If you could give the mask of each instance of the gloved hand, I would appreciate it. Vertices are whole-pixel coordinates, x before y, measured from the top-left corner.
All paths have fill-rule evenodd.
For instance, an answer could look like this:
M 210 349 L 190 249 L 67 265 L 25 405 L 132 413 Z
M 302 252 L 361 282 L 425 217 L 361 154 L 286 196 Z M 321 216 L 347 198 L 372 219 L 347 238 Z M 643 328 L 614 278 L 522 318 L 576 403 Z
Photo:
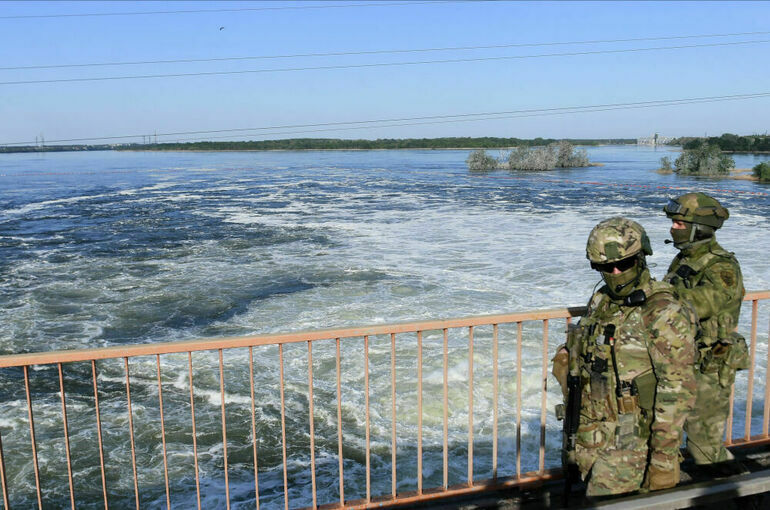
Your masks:
M 552 360 L 552 373 L 559 383 L 564 397 L 566 400 L 568 387 L 567 384 L 567 379 L 569 371 L 569 352 L 563 347 L 561 347 Z
M 660 452 L 653 452 L 643 481 L 642 488 L 652 491 L 674 487 L 679 483 L 680 475 L 680 463 L 678 454 L 670 455 Z

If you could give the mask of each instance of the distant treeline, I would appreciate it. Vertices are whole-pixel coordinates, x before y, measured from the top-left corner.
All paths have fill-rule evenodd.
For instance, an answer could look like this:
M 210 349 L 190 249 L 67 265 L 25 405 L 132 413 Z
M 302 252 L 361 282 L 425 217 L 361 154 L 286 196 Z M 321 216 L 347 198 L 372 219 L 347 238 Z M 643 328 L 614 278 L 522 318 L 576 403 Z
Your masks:
M 761 135 L 756 135 L 742 136 L 729 133 L 725 133 L 718 137 L 682 137 L 671 142 L 672 145 L 681 145 L 683 149 L 690 150 L 696 149 L 703 145 L 707 145 L 718 146 L 721 151 L 730 152 L 770 152 L 770 135 L 765 134 Z
M 23 146 L 0 146 L 0 153 L 82 151 L 108 150 L 203 151 L 287 150 L 367 150 L 390 149 L 486 149 L 543 146 L 547 146 L 560 140 L 539 138 L 531 139 L 487 137 L 446 137 L 436 138 L 382 139 L 373 140 L 359 139 L 299 138 L 276 140 L 250 141 L 208 141 L 180 143 L 130 144 Z M 574 145 L 636 144 L 636 139 L 568 139 Z
M 164 143 L 144 145 L 128 145 L 115 148 L 119 150 L 188 150 L 211 151 L 240 150 L 334 150 L 355 149 L 360 150 L 399 149 L 501 148 L 528 146 L 546 146 L 558 140 L 541 138 L 529 139 L 486 137 L 445 137 L 443 138 L 426 138 L 359 140 L 312 138 L 234 142 L 210 142 Z M 573 139 L 570 142 L 576 145 L 629 144 L 636 143 L 635 139 Z
M 44 152 L 56 152 L 79 151 L 92 151 L 111 150 L 115 147 L 111 145 L 51 145 L 49 146 L 0 146 L 0 153 L 21 153 Z

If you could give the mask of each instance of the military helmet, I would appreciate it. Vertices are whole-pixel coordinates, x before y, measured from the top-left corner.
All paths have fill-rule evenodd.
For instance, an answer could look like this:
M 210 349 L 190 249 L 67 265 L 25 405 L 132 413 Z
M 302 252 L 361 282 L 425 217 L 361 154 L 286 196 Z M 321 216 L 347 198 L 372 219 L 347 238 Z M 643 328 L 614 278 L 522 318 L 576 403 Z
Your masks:
M 610 218 L 601 222 L 594 227 L 589 236 L 586 248 L 586 256 L 592 264 L 600 264 L 622 260 L 641 253 L 645 255 L 652 255 L 652 251 L 650 241 L 643 227 L 638 222 L 619 216 Z
M 724 207 L 714 198 L 701 192 L 687 193 L 669 201 L 663 209 L 666 214 L 670 219 L 709 226 L 716 230 L 720 228 L 725 220 L 729 218 L 729 211 Z

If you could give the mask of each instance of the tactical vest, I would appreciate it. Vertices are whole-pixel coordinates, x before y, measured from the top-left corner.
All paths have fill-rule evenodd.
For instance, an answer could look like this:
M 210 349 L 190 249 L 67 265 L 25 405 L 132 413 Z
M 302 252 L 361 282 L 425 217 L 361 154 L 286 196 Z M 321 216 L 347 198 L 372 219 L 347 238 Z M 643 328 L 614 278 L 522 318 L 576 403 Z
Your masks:
M 684 264 L 682 253 L 678 254 L 672 265 L 672 270 L 665 279 L 677 288 L 692 289 L 698 286 L 706 275 L 707 269 L 719 262 L 729 261 L 734 267 L 738 268 L 737 274 L 740 280 L 736 284 L 740 285 L 740 296 L 729 303 L 717 314 L 709 317 L 699 318 L 701 330 L 699 340 L 700 347 L 710 347 L 719 341 L 729 339 L 731 335 L 737 326 L 742 299 L 745 292 L 743 288 L 738 262 L 733 254 L 716 245 L 697 259 Z
M 649 356 L 647 338 L 650 332 L 643 320 L 643 313 L 648 305 L 644 303 L 634 306 L 621 305 L 602 293 L 600 299 L 576 327 L 572 328 L 568 340 L 568 349 L 570 353 L 570 374 L 580 375 L 582 392 L 580 425 L 576 441 L 585 448 L 596 449 L 612 446 L 622 449 L 631 445 L 635 438 L 649 438 L 657 383 Z M 670 292 L 670 286 L 652 281 L 643 287 L 648 299 L 659 292 Z
M 728 261 L 736 270 L 736 284 L 739 295 L 735 297 L 717 313 L 708 317 L 699 318 L 700 331 L 697 338 L 699 355 L 696 364 L 700 372 L 706 374 L 718 374 L 719 385 L 727 388 L 734 382 L 735 371 L 748 368 L 750 364 L 750 357 L 745 339 L 736 331 L 742 299 L 745 293 L 739 266 L 734 254 L 723 249 L 714 240 L 714 245 L 709 247 L 709 251 L 687 264 L 683 262 L 685 258 L 681 251 L 672 264 L 671 270 L 665 279 L 679 289 L 689 289 L 696 288 L 707 274 L 707 270 L 716 263 Z

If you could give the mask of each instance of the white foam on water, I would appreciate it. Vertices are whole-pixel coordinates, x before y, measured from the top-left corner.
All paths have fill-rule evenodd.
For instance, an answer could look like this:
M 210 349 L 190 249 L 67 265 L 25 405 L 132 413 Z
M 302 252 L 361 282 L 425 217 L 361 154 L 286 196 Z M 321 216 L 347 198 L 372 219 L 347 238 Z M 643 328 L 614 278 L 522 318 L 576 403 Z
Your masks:
M 39 236 L 22 237 L 36 255 L 20 259 L 3 268 L 0 290 L 17 302 L 0 337 L 0 345 L 14 349 L 91 347 L 125 342 L 170 341 L 206 336 L 227 336 L 519 311 L 584 304 L 599 279 L 585 260 L 585 238 L 598 220 L 625 214 L 647 227 L 656 254 L 649 258 L 653 274 L 661 278 L 676 251 L 664 245 L 670 224 L 657 205 L 652 210 L 639 196 L 618 187 L 588 188 L 529 182 L 531 173 L 519 180 L 465 180 L 441 169 L 412 177 L 391 177 L 392 170 L 337 166 L 286 170 L 286 174 L 229 172 L 191 180 L 188 171 L 161 176 L 165 181 L 116 192 L 131 197 L 123 206 L 160 204 L 182 214 L 193 214 L 221 222 L 219 230 L 190 238 L 137 260 L 127 253 L 107 256 L 80 252 L 50 263 L 48 255 L 68 255 L 63 248 L 38 247 Z M 741 259 L 747 288 L 770 288 L 770 238 L 766 212 L 751 197 L 730 198 L 731 217 L 717 237 Z M 315 423 L 319 442 L 330 447 L 316 452 L 323 466 L 318 473 L 322 500 L 333 501 L 336 484 L 336 372 L 333 341 L 314 343 Z M 362 341 L 355 339 L 342 340 L 342 414 L 347 481 L 360 493 L 365 425 Z M 397 335 L 399 488 L 414 491 L 414 439 L 417 433 L 416 346 L 414 335 Z M 285 346 L 286 412 L 291 470 L 305 474 L 309 468 L 306 348 Z M 163 387 L 175 479 L 189 475 L 189 410 L 186 356 L 162 356 Z M 468 429 L 467 331 L 450 338 L 449 390 L 451 471 L 462 476 Z M 540 430 L 541 330 L 525 329 L 521 411 L 524 464 L 537 463 Z M 370 414 L 373 450 L 389 463 L 391 424 L 389 341 L 378 344 L 372 339 L 370 354 Z M 491 457 L 491 332 L 477 328 L 474 368 L 474 429 L 479 473 Z M 246 350 L 226 355 L 226 399 L 229 447 L 248 451 L 251 403 Z M 511 472 L 515 442 L 515 334 L 500 331 L 500 468 Z M 258 433 L 262 446 L 280 436 L 277 348 L 255 352 Z M 441 338 L 426 333 L 424 340 L 424 442 L 435 447 L 443 440 Z M 152 420 L 158 412 L 155 358 L 131 360 L 131 380 L 134 416 Z M 121 362 L 99 369 L 99 385 L 113 393 L 102 395 L 114 434 L 125 434 L 125 376 Z M 195 395 L 203 423 L 216 422 L 221 404 L 217 365 L 195 360 Z M 222 504 L 221 443 L 200 446 L 204 499 L 209 507 Z M 263 504 L 283 505 L 282 466 L 264 462 Z M 559 434 L 551 408 L 560 398 L 553 379 L 548 381 L 547 462 L 558 462 Z M 25 429 L 26 401 L 16 399 L 0 403 L 0 426 L 5 430 Z M 87 438 L 93 426 L 86 393 L 77 396 L 70 418 L 77 437 Z M 48 207 L 65 208 L 86 196 L 28 204 L 13 215 L 31 215 Z M 233 465 L 233 497 L 246 499 L 254 486 L 234 475 L 249 464 L 240 453 L 241 464 Z M 143 459 L 145 483 L 162 479 L 157 451 Z M 139 448 L 152 448 L 160 433 L 156 423 L 142 423 Z M 309 481 L 292 487 L 292 504 L 310 504 Z M 35 415 L 43 427 L 59 419 L 60 404 Z M 425 475 L 440 478 L 440 456 L 425 458 Z M 549 357 L 563 336 L 563 325 L 551 324 Z M 48 400 L 58 401 L 58 381 L 54 381 Z M 765 344 L 756 349 L 761 360 L 768 355 Z M 746 388 L 745 376 L 739 375 L 737 389 Z M 148 504 L 166 504 L 161 494 Z M 200 437 L 217 443 L 205 429 Z M 35 372 L 36 382 L 49 372 Z M 29 476 L 28 464 L 17 468 Z M 662 204 L 669 193 L 658 192 Z
M 77 196 L 59 199 L 47 200 L 27 204 L 18 208 L 6 209 L 2 212 L 3 215 L 16 216 L 28 214 L 35 211 L 39 211 L 54 206 L 62 206 L 95 199 L 111 197 L 116 195 L 112 193 L 105 193 L 107 194 L 85 195 Z

